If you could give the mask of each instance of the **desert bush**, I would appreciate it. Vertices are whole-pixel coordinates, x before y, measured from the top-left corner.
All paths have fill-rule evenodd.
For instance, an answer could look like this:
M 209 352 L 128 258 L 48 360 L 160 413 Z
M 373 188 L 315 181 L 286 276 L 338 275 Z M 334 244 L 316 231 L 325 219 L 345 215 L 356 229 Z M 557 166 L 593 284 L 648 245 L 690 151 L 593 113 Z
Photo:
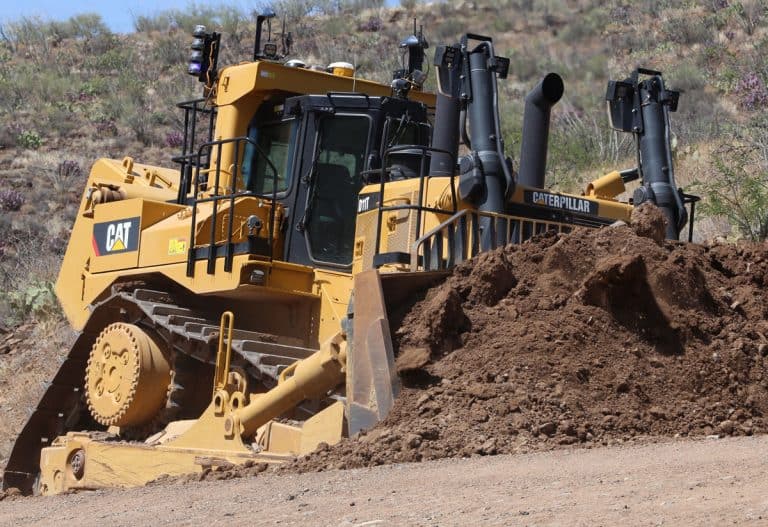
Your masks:
M 532 53 L 531 50 L 525 49 L 521 50 L 511 49 L 506 53 L 510 60 L 510 73 L 518 78 L 519 80 L 524 81 L 535 77 L 541 73 L 536 53 Z
M 97 137 L 114 137 L 118 135 L 118 129 L 115 120 L 109 117 L 101 116 L 94 122 L 94 126 L 92 132 L 92 136 Z
M 668 18 L 663 25 L 663 30 L 666 37 L 669 41 L 679 44 L 688 45 L 710 41 L 713 35 L 713 29 L 708 25 L 709 20 L 696 15 L 685 14 L 685 16 Z
M 100 54 L 105 52 L 112 48 L 116 43 L 116 39 L 102 19 L 101 16 L 95 13 L 86 13 L 74 16 L 63 22 L 50 22 L 50 30 L 58 41 L 67 38 L 77 41 L 82 52 L 90 54 Z
M 21 53 L 30 58 L 37 64 L 49 63 L 54 49 L 59 47 L 66 38 L 77 42 L 81 53 L 90 54 L 98 54 L 103 53 L 115 46 L 116 40 L 99 15 L 91 13 L 76 15 L 65 21 L 47 21 L 40 17 L 22 17 L 15 21 L 0 25 L 0 38 L 13 53 Z
M 574 18 L 568 22 L 558 36 L 566 42 L 572 43 L 576 41 L 599 35 L 601 34 L 610 19 L 610 15 L 608 11 L 601 6 L 597 6 L 582 14 Z
M 738 97 L 738 101 L 741 108 L 749 111 L 753 111 L 759 109 L 764 109 L 768 99 L 768 90 L 761 76 L 756 71 L 749 71 L 743 75 L 734 89 L 734 93 Z
M 694 63 L 689 61 L 685 61 L 678 64 L 673 68 L 666 72 L 665 76 L 670 87 L 680 91 L 689 92 L 703 89 L 706 84 L 706 80 L 700 67 Z M 693 95 L 687 95 L 688 98 Z
M 4 189 L 0 191 L 0 208 L 5 211 L 18 211 L 24 203 L 24 195 L 15 189 Z
M 83 178 L 83 172 L 78 162 L 73 160 L 65 160 L 59 163 L 54 173 L 53 180 L 54 184 L 66 189 L 75 181 Z
M 367 32 L 378 32 L 385 26 L 381 18 L 377 16 L 370 16 L 368 20 L 358 25 L 358 31 Z
M 7 127 L 0 128 L 0 148 L 5 147 L 13 147 L 17 145 L 18 131 L 14 130 L 9 126 L 5 126 Z
M 105 93 L 109 88 L 109 83 L 106 78 L 99 76 L 95 76 L 83 82 L 78 93 L 93 97 Z
M 322 4 L 320 8 L 322 13 L 327 14 L 332 14 L 337 10 L 349 13 L 356 14 L 364 10 L 371 9 L 380 9 L 384 7 L 387 2 L 384 0 L 340 0 L 336 2 L 330 2 L 326 1 L 319 3 Z
M 177 9 L 165 10 L 151 16 L 134 16 L 133 24 L 135 31 L 141 33 L 164 32 L 171 32 L 175 30 L 180 30 L 185 34 L 189 36 L 197 25 L 204 25 L 210 31 L 215 31 L 227 33 L 231 35 L 236 34 L 248 20 L 249 16 L 237 6 L 221 4 L 215 5 L 192 4 L 183 10 Z
M 630 135 L 613 131 L 609 128 L 602 115 L 593 115 L 572 110 L 558 112 L 552 124 L 548 158 L 548 184 L 561 190 L 574 192 L 582 189 L 585 183 L 599 175 L 596 171 L 608 165 L 613 169 L 628 168 L 619 164 L 623 162 L 634 164 L 632 139 Z
M 434 40 L 437 42 L 453 42 L 458 41 L 458 38 L 467 31 L 464 22 L 455 17 L 443 20 L 439 26 L 433 29 L 435 36 Z
M 53 41 L 51 27 L 41 17 L 22 17 L 15 21 L 6 23 L 0 26 L 0 36 L 14 54 L 21 53 L 29 57 L 36 62 L 41 58 L 46 57 L 51 49 L 51 45 Z
M 171 131 L 166 134 L 165 139 L 165 145 L 171 148 L 178 148 L 182 146 L 183 142 L 183 134 L 178 131 Z
M 180 38 L 175 34 L 161 37 L 154 42 L 152 52 L 155 60 L 161 68 L 166 69 L 174 68 L 178 69 L 186 64 L 189 44 L 186 40 L 182 43 Z
M 747 35 L 753 35 L 756 29 L 762 25 L 768 11 L 768 2 L 765 0 L 745 0 L 733 3 L 733 9 L 736 15 L 736 19 Z

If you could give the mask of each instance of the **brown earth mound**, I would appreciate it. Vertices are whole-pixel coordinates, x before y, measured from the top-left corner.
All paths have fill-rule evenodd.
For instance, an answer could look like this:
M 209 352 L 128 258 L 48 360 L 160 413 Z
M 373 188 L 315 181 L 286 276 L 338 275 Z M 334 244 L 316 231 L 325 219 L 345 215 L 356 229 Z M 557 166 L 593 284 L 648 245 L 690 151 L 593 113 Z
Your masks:
M 634 227 L 620 226 L 598 230 L 578 230 L 568 235 L 549 234 L 529 242 L 488 253 L 457 267 L 447 281 L 432 290 L 410 308 L 400 328 L 392 328 L 399 354 L 397 362 L 404 386 L 389 417 L 377 427 L 330 448 L 326 447 L 298 461 L 290 470 L 346 468 L 455 456 L 519 452 L 575 444 L 602 444 L 656 436 L 745 435 L 768 432 L 768 321 L 768 247 L 764 245 L 717 245 L 710 247 L 678 243 L 658 243 L 659 211 L 646 211 Z

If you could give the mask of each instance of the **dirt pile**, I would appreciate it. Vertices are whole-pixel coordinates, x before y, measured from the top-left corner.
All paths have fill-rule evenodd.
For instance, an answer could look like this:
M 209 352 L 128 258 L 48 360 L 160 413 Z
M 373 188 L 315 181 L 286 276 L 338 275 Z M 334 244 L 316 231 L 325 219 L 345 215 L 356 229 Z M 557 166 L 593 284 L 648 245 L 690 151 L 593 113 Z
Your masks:
M 568 235 L 549 234 L 524 244 L 494 251 L 456 268 L 450 278 L 412 306 L 400 328 L 392 328 L 399 355 L 397 361 L 404 385 L 393 411 L 378 427 L 331 448 L 324 447 L 299 461 L 292 469 L 311 470 L 345 468 L 455 456 L 519 452 L 575 444 L 604 444 L 651 436 L 745 435 L 768 432 L 768 245 L 715 245 L 710 247 L 660 241 L 658 234 L 665 224 L 656 209 L 634 222 L 635 230 L 627 226 L 575 231 Z

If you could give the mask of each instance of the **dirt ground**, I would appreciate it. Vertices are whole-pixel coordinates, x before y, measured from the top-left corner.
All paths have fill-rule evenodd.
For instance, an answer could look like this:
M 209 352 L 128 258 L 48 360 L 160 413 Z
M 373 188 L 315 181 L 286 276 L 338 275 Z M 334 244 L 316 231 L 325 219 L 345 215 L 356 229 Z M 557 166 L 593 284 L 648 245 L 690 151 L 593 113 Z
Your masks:
M 768 436 L 719 439 L 681 440 L 662 443 L 585 450 L 581 448 L 538 453 L 452 459 L 319 473 L 287 474 L 266 473 L 253 478 L 153 486 L 136 489 L 87 492 L 72 495 L 0 501 L 0 525 L 56 526 L 68 523 L 84 526 L 125 525 L 290 525 L 345 526 L 560 525 L 596 526 L 605 525 L 764 525 L 768 523 L 768 477 L 764 469 L 768 451 Z

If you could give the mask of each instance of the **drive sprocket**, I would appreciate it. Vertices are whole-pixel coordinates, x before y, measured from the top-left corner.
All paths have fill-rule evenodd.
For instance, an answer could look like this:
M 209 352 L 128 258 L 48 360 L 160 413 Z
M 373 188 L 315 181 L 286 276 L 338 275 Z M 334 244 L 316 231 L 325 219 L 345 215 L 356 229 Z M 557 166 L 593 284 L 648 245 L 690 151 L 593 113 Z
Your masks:
M 91 351 L 86 369 L 85 392 L 89 410 L 94 419 L 105 426 L 136 427 L 150 423 L 165 405 L 171 380 L 171 366 L 161 347 L 147 332 L 133 324 L 119 322 L 108 325 L 98 336 Z

